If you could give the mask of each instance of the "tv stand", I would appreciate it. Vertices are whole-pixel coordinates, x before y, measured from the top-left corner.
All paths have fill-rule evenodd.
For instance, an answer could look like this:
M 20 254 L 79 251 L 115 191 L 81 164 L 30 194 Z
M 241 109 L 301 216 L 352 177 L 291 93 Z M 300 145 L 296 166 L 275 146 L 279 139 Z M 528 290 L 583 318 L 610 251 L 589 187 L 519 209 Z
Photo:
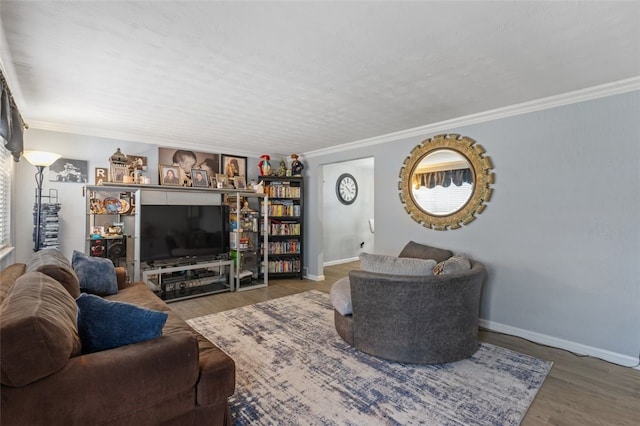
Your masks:
M 234 262 L 230 260 L 215 260 L 204 262 L 196 262 L 192 260 L 187 263 L 171 262 L 167 261 L 165 266 L 154 264 L 153 269 L 147 269 L 142 272 L 142 281 L 162 299 L 169 302 L 193 298 L 222 292 L 233 291 L 234 277 Z

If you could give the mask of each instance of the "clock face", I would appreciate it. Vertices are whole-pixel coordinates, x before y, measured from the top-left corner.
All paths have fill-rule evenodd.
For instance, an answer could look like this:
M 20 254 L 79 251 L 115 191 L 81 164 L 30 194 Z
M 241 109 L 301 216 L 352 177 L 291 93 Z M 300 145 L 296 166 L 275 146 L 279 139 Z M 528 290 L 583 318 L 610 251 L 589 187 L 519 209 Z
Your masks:
M 346 205 L 352 204 L 355 200 L 357 196 L 358 192 L 358 188 L 357 183 L 355 179 L 352 175 L 346 173 L 341 175 L 336 182 L 336 194 L 340 202 Z

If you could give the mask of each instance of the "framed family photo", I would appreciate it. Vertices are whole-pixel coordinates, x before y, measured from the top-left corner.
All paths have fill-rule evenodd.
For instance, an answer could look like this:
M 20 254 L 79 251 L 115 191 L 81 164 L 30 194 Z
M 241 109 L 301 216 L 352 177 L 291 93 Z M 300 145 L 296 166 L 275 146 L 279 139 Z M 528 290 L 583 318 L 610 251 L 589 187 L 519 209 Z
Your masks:
M 160 165 L 164 164 L 178 167 L 179 177 L 193 179 L 191 173 L 193 169 L 203 170 L 206 171 L 208 176 L 215 176 L 215 174 L 220 173 L 220 154 L 214 153 L 207 153 L 181 149 L 159 147 L 158 161 Z
M 203 169 L 195 169 L 195 168 L 191 170 L 192 182 L 192 187 L 200 187 L 209 188 L 209 180 L 207 171 Z
M 241 190 L 245 190 L 246 189 L 246 185 L 245 178 L 242 176 L 237 176 L 233 178 L 235 189 Z
M 244 178 L 246 183 L 247 177 L 247 157 L 233 156 L 222 154 L 221 157 L 222 172 L 225 176 L 231 180 L 236 176 L 240 176 Z
M 179 177 L 180 174 L 177 166 L 167 165 L 160 165 L 159 167 L 160 177 L 160 181 L 161 185 L 176 186 L 180 186 L 181 184 Z

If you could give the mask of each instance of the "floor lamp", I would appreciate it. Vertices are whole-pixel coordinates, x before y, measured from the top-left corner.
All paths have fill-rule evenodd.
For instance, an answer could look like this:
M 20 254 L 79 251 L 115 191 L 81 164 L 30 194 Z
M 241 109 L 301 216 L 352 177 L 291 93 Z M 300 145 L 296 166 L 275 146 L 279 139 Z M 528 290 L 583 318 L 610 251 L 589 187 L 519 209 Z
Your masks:
M 39 151 L 26 151 L 22 154 L 28 162 L 36 167 L 37 171 L 35 175 L 35 179 L 37 187 L 36 192 L 36 229 L 34 241 L 34 252 L 39 251 L 41 234 L 40 230 L 41 222 L 42 191 L 43 173 L 44 168 L 49 166 L 62 156 L 54 153 Z

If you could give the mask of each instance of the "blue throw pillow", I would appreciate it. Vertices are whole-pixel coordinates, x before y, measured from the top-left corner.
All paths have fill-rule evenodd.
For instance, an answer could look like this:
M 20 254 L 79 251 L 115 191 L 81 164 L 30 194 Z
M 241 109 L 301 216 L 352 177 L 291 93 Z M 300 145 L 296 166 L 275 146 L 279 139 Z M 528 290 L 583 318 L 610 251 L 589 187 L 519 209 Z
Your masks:
M 97 257 L 90 257 L 81 252 L 74 250 L 72 260 L 72 266 L 78 277 L 81 291 L 102 296 L 117 294 L 118 290 L 117 278 L 114 265 L 110 259 Z
M 162 335 L 162 329 L 169 315 L 163 312 L 150 310 L 126 303 L 106 300 L 94 295 L 82 293 L 76 301 L 78 308 L 78 330 L 81 341 L 83 353 L 91 353 L 140 342 L 156 338 Z

